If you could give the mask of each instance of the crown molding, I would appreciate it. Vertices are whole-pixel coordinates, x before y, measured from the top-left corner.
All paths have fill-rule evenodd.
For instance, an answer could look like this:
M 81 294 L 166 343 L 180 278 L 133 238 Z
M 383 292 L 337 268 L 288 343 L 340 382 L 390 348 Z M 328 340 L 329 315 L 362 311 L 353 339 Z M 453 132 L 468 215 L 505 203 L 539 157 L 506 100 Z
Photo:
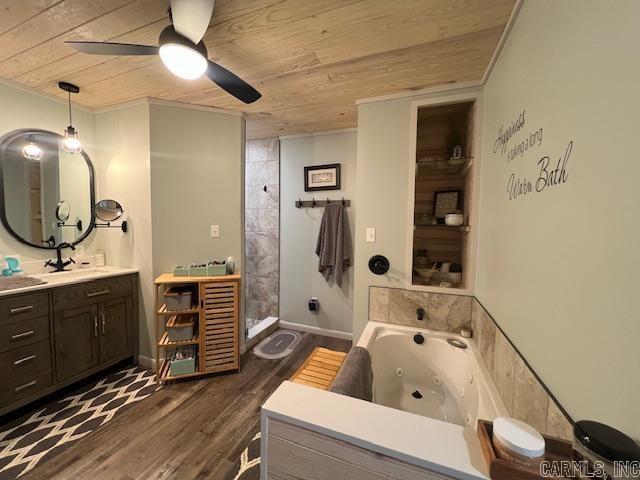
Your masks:
M 349 133 L 357 132 L 357 128 L 343 128 L 345 129 L 340 129 L 324 131 L 308 133 L 298 134 L 279 136 L 278 138 L 281 140 L 287 140 L 308 137 L 322 136 L 329 135 Z
M 380 96 L 358 99 L 355 102 L 356 105 L 379 102 L 398 99 L 442 93 L 475 88 L 483 86 L 480 81 L 470 81 L 468 82 L 461 82 L 444 84 L 417 90 L 404 91 Z
M 207 112 L 212 113 L 222 114 L 239 117 L 246 118 L 246 113 L 237 111 L 208 106 L 168 100 L 152 97 L 146 97 L 97 109 L 94 112 L 98 114 L 106 113 L 134 107 L 141 105 L 157 105 L 177 108 L 181 108 Z

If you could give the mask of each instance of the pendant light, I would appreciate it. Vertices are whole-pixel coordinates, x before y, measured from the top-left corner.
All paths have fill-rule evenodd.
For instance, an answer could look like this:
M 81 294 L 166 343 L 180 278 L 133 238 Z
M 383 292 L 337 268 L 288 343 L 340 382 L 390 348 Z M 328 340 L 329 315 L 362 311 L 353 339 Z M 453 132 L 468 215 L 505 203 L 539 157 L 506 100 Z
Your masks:
M 72 125 L 72 119 L 71 102 L 70 97 L 71 93 L 78 93 L 80 90 L 78 86 L 65 82 L 59 82 L 59 88 L 60 88 L 68 93 L 69 124 L 64 133 L 64 138 L 62 141 L 62 149 L 66 152 L 72 154 L 80 153 L 82 150 L 82 145 L 78 138 L 78 134 Z
M 24 158 L 31 160 L 39 160 L 42 158 L 43 154 L 42 150 L 39 146 L 35 144 L 33 140 L 33 136 L 29 135 L 26 143 L 22 150 Z

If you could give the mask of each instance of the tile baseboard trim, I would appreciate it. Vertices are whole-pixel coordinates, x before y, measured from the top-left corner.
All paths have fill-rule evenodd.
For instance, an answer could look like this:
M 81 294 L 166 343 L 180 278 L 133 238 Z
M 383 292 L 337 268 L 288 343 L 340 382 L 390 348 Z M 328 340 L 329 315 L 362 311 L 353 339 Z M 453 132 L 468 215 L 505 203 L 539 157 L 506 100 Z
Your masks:
M 325 336 L 347 340 L 353 340 L 353 334 L 350 332 L 345 332 L 317 327 L 313 326 L 284 321 L 280 320 L 280 327 L 282 328 L 306 332 L 311 333 L 318 335 Z

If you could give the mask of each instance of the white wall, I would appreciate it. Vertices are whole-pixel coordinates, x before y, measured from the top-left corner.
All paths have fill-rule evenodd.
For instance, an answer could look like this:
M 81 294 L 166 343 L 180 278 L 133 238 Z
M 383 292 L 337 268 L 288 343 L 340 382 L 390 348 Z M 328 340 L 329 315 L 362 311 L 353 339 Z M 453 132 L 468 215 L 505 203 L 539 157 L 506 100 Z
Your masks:
M 174 265 L 235 257 L 238 272 L 242 267 L 243 198 L 244 184 L 243 172 L 244 154 L 244 120 L 241 116 L 184 108 L 150 104 L 151 169 L 151 185 L 153 229 L 154 271 L 157 274 L 171 270 Z M 220 226 L 220 238 L 210 238 L 210 227 L 213 223 Z
M 150 148 L 149 129 L 149 105 L 144 104 L 133 107 L 96 115 L 98 199 L 114 199 L 121 203 L 125 210 L 125 218 L 128 224 L 128 232 L 124 235 L 120 229 L 101 229 L 98 233 L 104 246 L 108 264 L 139 269 L 140 283 L 139 314 L 140 342 L 140 354 L 150 357 L 155 336 L 154 323 L 155 316 L 154 305 L 151 206 Z
M 244 251 L 244 171 L 245 119 L 237 114 L 157 104 L 151 103 L 150 108 L 151 205 L 153 229 L 153 275 L 170 271 L 175 265 L 205 262 L 234 256 L 236 273 L 243 273 Z M 244 331 L 244 295 L 240 299 L 240 331 Z M 210 238 L 210 225 L 219 225 L 220 238 Z
M 0 136 L 17 129 L 30 128 L 43 129 L 62 134 L 68 123 L 68 108 L 66 104 L 28 91 L 0 81 L 0 103 L 2 110 L 0 114 Z M 10 236 L 4 227 L 0 225 L 0 255 L 9 254 L 20 254 L 23 262 L 35 261 L 41 262 L 52 257 L 52 251 L 27 246 Z M 91 158 L 95 168 L 95 122 L 93 113 L 73 108 L 73 121 L 85 150 Z M 96 235 L 94 231 L 83 243 L 88 252 L 96 247 Z
M 637 211 L 640 167 L 635 150 L 640 123 L 637 84 L 640 73 L 638 58 L 640 3 L 634 0 L 606 2 L 592 0 L 526 1 L 485 88 L 479 254 L 476 291 L 478 297 L 574 419 L 592 418 L 606 423 L 640 438 L 640 384 L 638 380 L 640 329 L 637 301 L 640 233 Z M 501 126 L 506 127 L 525 110 L 525 125 L 508 141 L 508 149 L 524 141 L 533 132 L 543 129 L 543 141 L 512 161 L 493 148 Z M 534 184 L 540 175 L 539 159 L 550 156 L 550 171 L 565 155 L 570 141 L 574 142 L 566 168 L 566 180 L 536 193 Z M 507 184 L 510 174 L 532 181 L 533 192 L 508 200 Z
M 153 280 L 159 274 L 170 270 L 175 264 L 201 262 L 230 255 L 236 258 L 239 272 L 242 267 L 242 216 L 244 119 L 236 115 L 145 102 L 138 105 L 98 114 L 96 122 L 97 139 L 99 148 L 98 198 L 114 198 L 125 208 L 129 231 L 126 235 L 116 229 L 102 232 L 108 264 L 138 268 L 140 272 L 141 297 L 140 308 L 140 354 L 149 357 L 155 353 L 155 313 Z M 220 224 L 221 238 L 209 238 L 210 224 Z
M 281 139 L 280 148 L 281 158 L 281 230 L 280 293 L 280 318 L 285 321 L 345 332 L 352 332 L 354 266 L 347 270 L 341 287 L 328 283 L 318 271 L 318 258 L 315 251 L 319 228 L 323 212 L 322 208 L 296 208 L 293 203 L 299 199 L 339 199 L 343 197 L 352 201 L 347 211 L 351 235 L 353 241 L 356 222 L 357 203 L 355 198 L 356 190 L 356 132 Z M 341 191 L 304 192 L 304 166 L 333 163 L 341 163 Z M 320 310 L 317 315 L 307 310 L 307 300 L 313 295 L 319 298 Z

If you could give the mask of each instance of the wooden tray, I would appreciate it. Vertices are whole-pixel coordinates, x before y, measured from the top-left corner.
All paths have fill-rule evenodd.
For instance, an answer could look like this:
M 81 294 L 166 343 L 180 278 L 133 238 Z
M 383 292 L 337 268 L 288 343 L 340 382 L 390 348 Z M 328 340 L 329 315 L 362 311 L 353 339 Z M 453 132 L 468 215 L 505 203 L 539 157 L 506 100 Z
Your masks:
M 490 478 L 494 480 L 537 480 L 542 479 L 538 468 L 532 468 L 523 466 L 497 457 L 493 444 L 492 423 L 484 420 L 478 420 L 478 425 L 477 430 L 484 456 L 489 466 L 489 470 Z M 572 454 L 572 444 L 564 440 L 554 437 L 543 435 L 546 446 L 545 460 L 554 461 L 558 461 L 562 460 L 566 461 L 571 460 Z M 563 477 L 550 477 L 553 478 L 565 478 Z

